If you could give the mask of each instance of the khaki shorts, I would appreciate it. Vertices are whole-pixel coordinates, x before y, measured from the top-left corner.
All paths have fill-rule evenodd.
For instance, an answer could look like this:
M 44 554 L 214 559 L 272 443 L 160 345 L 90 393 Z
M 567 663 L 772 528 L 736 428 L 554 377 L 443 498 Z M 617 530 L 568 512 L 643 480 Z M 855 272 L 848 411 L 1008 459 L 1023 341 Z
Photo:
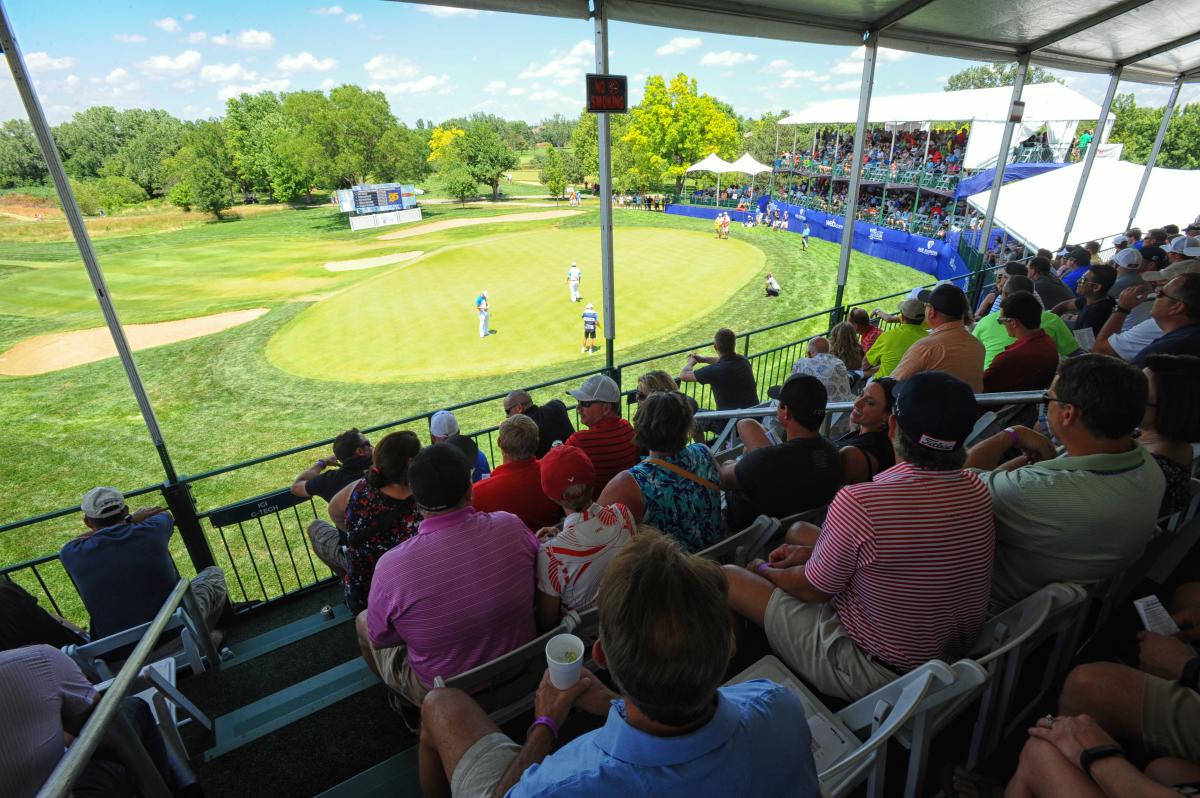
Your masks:
M 308 530 L 308 534 L 312 542 L 314 553 L 325 563 L 331 567 L 343 573 L 349 570 L 345 552 L 340 543 L 339 531 L 335 526 L 327 521 L 317 519 L 310 523 Z
M 451 793 L 454 798 L 489 798 L 497 785 L 519 753 L 522 748 L 501 732 L 493 732 L 477 740 L 460 759 L 451 777 Z
M 798 675 L 822 693 L 849 701 L 853 701 L 897 679 L 898 675 L 858 647 L 845 630 L 836 612 L 829 603 L 807 603 L 793 597 L 779 588 L 771 594 L 766 610 L 764 628 L 771 648 Z
M 383 648 L 371 648 L 373 658 L 383 681 L 393 694 L 411 705 L 419 707 L 429 689 L 425 687 L 415 675 L 407 658 L 407 652 L 405 644 L 393 647 Z
M 1195 761 L 1200 760 L 1200 694 L 1175 682 L 1148 674 L 1145 679 L 1142 720 L 1143 738 L 1145 746 L 1152 755 L 1159 756 L 1166 755 Z

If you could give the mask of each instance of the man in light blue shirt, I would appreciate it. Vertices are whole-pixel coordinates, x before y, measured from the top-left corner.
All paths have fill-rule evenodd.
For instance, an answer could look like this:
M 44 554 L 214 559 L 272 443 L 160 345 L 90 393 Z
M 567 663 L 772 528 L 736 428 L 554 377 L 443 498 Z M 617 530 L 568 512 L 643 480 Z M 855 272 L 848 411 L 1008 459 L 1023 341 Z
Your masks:
M 731 795 L 808 797 L 820 795 L 802 702 L 787 688 L 761 679 L 718 689 L 734 649 L 725 577 L 715 562 L 684 554 L 676 541 L 646 529 L 624 545 L 605 570 L 598 596 L 600 638 L 591 651 L 596 663 L 608 669 L 621 694 L 609 690 L 586 668 L 577 684 L 559 691 L 545 675 L 535 697 L 535 720 L 522 747 L 505 736 L 471 697 L 459 690 L 435 689 L 423 701 L 419 769 L 424 795 L 472 798 L 504 794 L 512 798 L 547 796 L 686 795 L 690 798 L 727 798 Z M 573 706 L 608 718 L 603 727 L 573 740 L 551 755 L 558 731 Z

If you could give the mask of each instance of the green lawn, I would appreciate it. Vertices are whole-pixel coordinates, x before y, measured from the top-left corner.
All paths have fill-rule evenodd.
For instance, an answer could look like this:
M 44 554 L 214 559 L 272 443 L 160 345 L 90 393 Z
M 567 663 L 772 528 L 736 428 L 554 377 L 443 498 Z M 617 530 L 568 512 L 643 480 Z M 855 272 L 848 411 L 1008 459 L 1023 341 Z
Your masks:
M 523 271 L 526 259 L 544 259 L 550 272 L 536 305 L 560 314 L 567 343 L 579 329 L 579 307 L 566 302 L 565 269 L 573 257 L 585 269 L 585 294 L 598 285 L 596 206 L 564 220 L 457 228 L 389 242 L 377 240 L 380 230 L 352 233 L 334 209 L 290 210 L 169 232 L 98 239 L 95 244 L 119 311 L 126 322 L 156 321 L 242 307 L 266 306 L 271 312 L 252 322 L 211 336 L 137 352 L 136 359 L 178 473 L 193 474 L 333 435 L 350 426 L 371 426 L 524 385 L 560 378 L 600 363 L 548 338 L 538 350 L 553 353 L 545 365 L 515 367 L 508 376 L 475 372 L 457 378 L 387 383 L 340 380 L 336 355 L 357 359 L 379 348 L 378 330 L 351 309 L 338 327 L 310 339 L 312 353 L 335 365 L 316 376 L 299 376 L 274 365 L 268 355 L 272 340 L 322 314 L 312 296 L 343 291 L 369 304 L 373 282 L 405 284 L 404 273 L 416 266 L 453 265 L 469 248 L 498 254 L 493 265 Z M 816 240 L 802 253 L 797 235 L 734 226 L 732 241 L 713 241 L 707 221 L 629 210 L 614 212 L 619 299 L 617 325 L 620 360 L 628 361 L 676 348 L 706 345 L 718 325 L 747 330 L 821 310 L 833 303 L 837 246 Z M 0 379 L 0 410 L 8 428 L 0 444 L 0 519 L 8 521 L 71 505 L 91 486 L 110 483 L 129 489 L 162 481 L 162 469 L 116 358 L 34 377 Z M 98 326 L 102 321 L 72 243 L 4 244 L 0 260 L 0 349 L 37 332 Z M 466 335 L 463 344 L 504 345 L 506 335 L 517 337 L 524 320 L 513 315 L 527 286 L 523 282 L 480 284 L 477 277 L 428 271 L 431 283 L 413 289 L 446 294 L 442 322 L 405 345 L 427 359 L 446 349 L 448 332 Z M 305 452 L 199 482 L 194 490 L 198 506 L 205 510 L 286 485 L 317 456 Z M 847 299 L 865 299 L 909 288 L 930 278 L 905 267 L 854 253 Z M 52 552 L 80 529 L 77 516 L 0 534 L 0 562 L 9 563 Z M 355 272 L 327 273 L 321 263 L 416 249 L 429 255 L 409 264 Z M 472 298 L 484 286 L 494 293 L 498 335 L 483 343 L 474 337 Z M 820 331 L 826 325 L 819 319 L 753 337 L 753 352 Z M 531 209 L 480 204 L 463 210 L 451 205 L 425 206 L 426 219 L 497 215 Z M 492 427 L 504 417 L 499 402 L 458 413 L 464 429 Z M 783 283 L 783 297 L 764 300 L 761 283 L 768 269 Z M 625 276 L 643 269 L 664 276 L 631 293 Z M 629 377 L 658 366 L 677 372 L 684 358 L 674 357 L 632 368 Z M 707 250 L 721 256 L 698 269 L 695 261 Z M 526 255 L 525 236 L 547 249 Z M 625 336 L 640 329 L 646 340 L 630 345 Z M 672 242 L 651 253 L 648 248 L 655 242 Z M 542 390 L 534 398 L 544 402 L 553 392 Z

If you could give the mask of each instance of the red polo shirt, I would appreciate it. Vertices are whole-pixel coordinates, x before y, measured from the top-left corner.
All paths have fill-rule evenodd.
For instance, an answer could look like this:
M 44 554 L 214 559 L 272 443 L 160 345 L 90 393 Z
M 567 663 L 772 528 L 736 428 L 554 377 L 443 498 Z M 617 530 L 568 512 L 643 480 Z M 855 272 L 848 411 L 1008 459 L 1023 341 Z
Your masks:
M 542 527 L 556 525 L 562 515 L 561 508 L 543 494 L 540 477 L 540 461 L 534 457 L 524 460 L 499 465 L 491 472 L 491 476 L 474 484 L 472 504 L 478 512 L 506 511 L 518 516 L 525 525 L 535 532 Z
M 634 431 L 631 424 L 623 418 L 609 416 L 587 429 L 579 429 L 567 440 L 565 444 L 576 446 L 584 450 L 592 462 L 596 472 L 596 480 L 594 484 L 594 498 L 598 497 L 602 490 L 616 474 L 636 464 L 638 460 L 638 455 L 634 440 Z
M 863 352 L 866 353 L 874 342 L 883 332 L 882 328 L 872 325 L 868 331 L 862 334 L 860 341 Z M 859 368 L 861 364 L 847 364 L 847 368 L 854 369 Z
M 996 356 L 983 375 L 983 388 L 985 392 L 1029 391 L 1048 388 L 1056 373 L 1059 362 L 1059 353 L 1055 341 L 1041 328 L 1029 335 L 1017 340 Z

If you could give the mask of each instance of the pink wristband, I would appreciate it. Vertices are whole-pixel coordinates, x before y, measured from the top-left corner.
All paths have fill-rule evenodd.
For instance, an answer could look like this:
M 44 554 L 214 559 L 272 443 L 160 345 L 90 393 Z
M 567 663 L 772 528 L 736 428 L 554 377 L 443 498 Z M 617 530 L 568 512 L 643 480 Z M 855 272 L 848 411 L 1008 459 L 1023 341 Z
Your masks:
M 1010 442 L 1013 447 L 1018 447 L 1019 443 L 1019 437 L 1017 432 L 1011 427 L 1006 427 L 1003 431 L 1008 435 Z
M 764 561 L 758 565 L 755 569 L 755 573 L 761 576 L 765 576 L 764 571 L 770 567 L 769 563 Z
M 532 723 L 527 731 L 527 736 L 533 731 L 534 727 L 541 725 L 546 727 L 552 733 L 552 741 L 557 739 L 559 732 L 557 723 L 551 718 L 547 716 L 538 716 Z

